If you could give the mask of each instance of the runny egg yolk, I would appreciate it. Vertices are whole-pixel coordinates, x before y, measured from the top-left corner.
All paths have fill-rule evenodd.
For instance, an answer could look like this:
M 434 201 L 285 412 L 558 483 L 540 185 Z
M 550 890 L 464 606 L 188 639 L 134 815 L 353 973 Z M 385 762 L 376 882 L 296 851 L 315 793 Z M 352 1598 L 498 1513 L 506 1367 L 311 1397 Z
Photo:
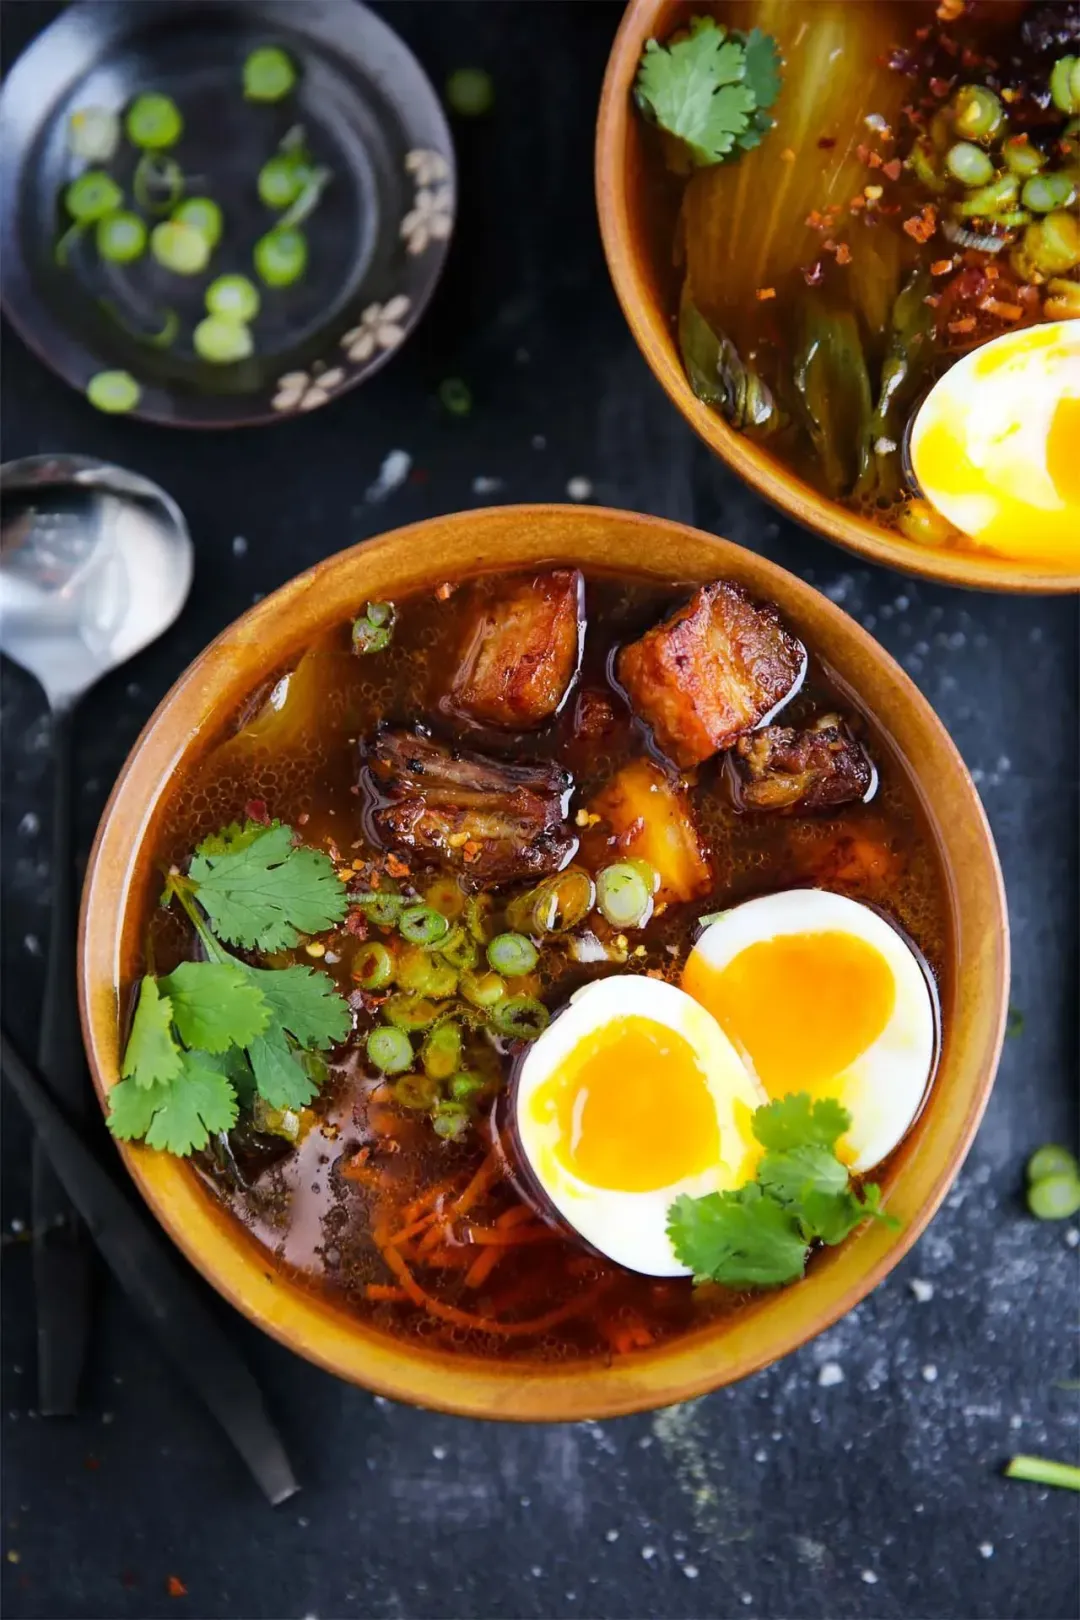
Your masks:
M 650 1192 L 708 1169 L 719 1160 L 720 1147 L 715 1105 L 693 1047 L 684 1037 L 654 1020 L 631 1015 L 604 1023 L 583 1039 L 533 1094 L 530 1111 L 539 1125 L 557 1121 L 558 1137 L 552 1151 L 564 1167 L 590 1186 L 629 1192 Z
M 745 1054 L 769 1096 L 777 1098 L 797 1089 L 814 1091 L 840 1076 L 883 1032 L 893 1012 L 897 990 L 891 968 L 880 952 L 860 937 L 839 931 L 779 935 L 750 944 L 718 970 L 699 952 L 690 953 L 683 976 L 683 988 L 713 1014 L 735 1046 Z

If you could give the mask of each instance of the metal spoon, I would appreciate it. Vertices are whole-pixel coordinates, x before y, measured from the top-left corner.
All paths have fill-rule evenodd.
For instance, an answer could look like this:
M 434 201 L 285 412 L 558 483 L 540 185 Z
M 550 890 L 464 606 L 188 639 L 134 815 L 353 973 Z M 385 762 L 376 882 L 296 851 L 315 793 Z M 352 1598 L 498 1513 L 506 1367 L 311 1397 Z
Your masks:
M 174 622 L 187 596 L 192 578 L 192 547 L 184 517 L 172 499 L 150 481 L 114 466 L 85 457 L 37 456 L 0 466 L 0 650 L 39 680 L 48 700 L 52 721 L 53 804 L 50 941 L 40 1022 L 39 1066 L 60 1101 L 75 1118 L 85 1116 L 90 1097 L 77 1010 L 76 959 L 77 896 L 72 833 L 72 749 L 74 708 L 101 677 L 145 648 Z M 89 1328 L 90 1252 L 74 1211 L 36 1140 L 33 1164 L 33 1244 L 38 1333 L 39 1410 L 47 1416 L 74 1412 Z

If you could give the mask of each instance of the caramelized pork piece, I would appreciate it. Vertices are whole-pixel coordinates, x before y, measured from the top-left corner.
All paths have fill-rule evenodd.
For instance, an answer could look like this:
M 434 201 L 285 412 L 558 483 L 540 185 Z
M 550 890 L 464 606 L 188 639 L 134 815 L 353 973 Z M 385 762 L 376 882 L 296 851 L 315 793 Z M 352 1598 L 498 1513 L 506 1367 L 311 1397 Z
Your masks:
M 713 885 L 713 875 L 706 847 L 696 826 L 686 791 L 651 760 L 640 758 L 623 767 L 590 802 L 589 812 L 602 818 L 585 836 L 583 844 L 595 867 L 628 856 L 648 862 L 661 876 L 657 900 L 670 903 L 693 899 L 709 892 Z
M 560 709 L 579 665 L 584 611 L 584 582 L 579 570 L 557 570 L 519 584 L 507 594 L 481 604 L 467 628 L 460 663 L 450 692 L 453 708 L 480 722 L 518 730 L 536 727 L 552 717 Z
M 773 725 L 739 737 L 728 757 L 734 801 L 740 810 L 782 812 L 827 810 L 852 801 L 868 802 L 877 788 L 877 772 L 865 749 L 836 715 L 825 715 L 804 730 Z
M 385 843 L 428 861 L 438 861 L 460 870 L 486 886 L 556 872 L 572 858 L 578 839 L 564 821 L 573 782 L 569 774 L 553 764 L 509 764 L 440 744 L 419 731 L 387 730 L 377 736 L 368 755 L 369 776 L 380 801 L 372 813 L 373 825 Z
M 799 689 L 806 670 L 806 649 L 782 627 L 774 607 L 757 607 L 740 587 L 719 582 L 699 589 L 687 605 L 620 652 L 617 671 L 637 713 L 651 726 L 658 745 L 681 767 L 691 767 L 734 743 L 740 733 L 762 723 Z

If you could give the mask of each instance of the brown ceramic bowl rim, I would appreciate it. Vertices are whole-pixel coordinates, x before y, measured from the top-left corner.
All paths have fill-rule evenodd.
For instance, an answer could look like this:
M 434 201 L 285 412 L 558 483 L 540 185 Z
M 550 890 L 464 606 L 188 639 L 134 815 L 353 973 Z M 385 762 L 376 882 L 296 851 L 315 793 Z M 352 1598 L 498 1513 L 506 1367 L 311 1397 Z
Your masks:
M 831 667 L 870 686 L 869 707 L 890 709 L 889 729 L 923 800 L 942 854 L 956 939 L 954 977 L 963 980 L 964 1018 L 945 1054 L 911 1154 L 889 1192 L 905 1224 L 898 1234 L 874 1225 L 823 1256 L 805 1282 L 763 1297 L 730 1320 L 648 1353 L 545 1370 L 430 1352 L 417 1342 L 388 1338 L 275 1271 L 264 1250 L 217 1206 L 185 1163 L 140 1147 L 120 1146 L 126 1166 L 152 1210 L 182 1251 L 224 1297 L 282 1343 L 339 1376 L 391 1397 L 463 1415 L 524 1420 L 597 1418 L 662 1406 L 690 1398 L 756 1371 L 819 1333 L 861 1300 L 911 1247 L 943 1199 L 970 1145 L 993 1083 L 1004 1029 L 1009 955 L 1004 891 L 992 838 L 975 789 L 946 731 L 913 683 L 859 625 L 803 581 L 749 551 L 668 520 L 601 508 L 538 505 L 483 509 L 417 523 L 327 558 L 248 610 L 192 663 L 157 708 L 132 750 L 110 797 L 91 853 L 80 920 L 80 1007 L 87 1050 L 101 1105 L 119 1069 L 118 987 L 130 976 L 138 873 L 174 771 L 246 693 L 298 652 L 317 630 L 345 620 L 368 595 L 402 594 L 444 578 L 558 561 L 674 579 L 734 578 L 761 598 L 773 599 L 794 629 L 821 645 Z M 933 1130 L 929 1120 L 946 1069 L 950 1077 Z
M 595 150 L 595 182 L 601 234 L 610 275 L 623 312 L 642 354 L 668 396 L 701 439 L 756 491 L 814 532 L 876 562 L 906 573 L 955 585 L 1013 593 L 1066 593 L 1080 590 L 1080 571 L 1040 571 L 984 555 L 945 548 L 929 549 L 895 536 L 825 497 L 780 464 L 766 450 L 735 430 L 693 393 L 674 346 L 669 321 L 655 300 L 643 270 L 643 251 L 632 226 L 626 154 L 633 132 L 632 86 L 645 42 L 658 32 L 657 22 L 673 9 L 672 0 L 630 0 L 612 48 L 601 92 Z

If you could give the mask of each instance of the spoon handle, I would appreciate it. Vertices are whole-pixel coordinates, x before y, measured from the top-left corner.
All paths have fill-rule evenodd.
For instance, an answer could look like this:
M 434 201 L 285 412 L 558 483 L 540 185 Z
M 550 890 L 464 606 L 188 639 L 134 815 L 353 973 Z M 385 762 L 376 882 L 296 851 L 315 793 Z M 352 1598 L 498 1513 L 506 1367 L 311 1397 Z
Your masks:
M 89 1331 L 92 1254 L 82 1224 L 40 1141 L 35 1139 L 33 1155 L 32 1207 L 39 1408 L 43 1415 L 70 1415 L 76 1408 Z M 58 1101 L 76 1121 L 85 1118 L 91 1094 L 79 1022 L 76 973 L 77 921 L 72 820 L 73 711 L 54 711 L 52 717 L 53 815 L 51 858 L 51 913 L 49 946 L 40 1021 L 39 1066 Z

